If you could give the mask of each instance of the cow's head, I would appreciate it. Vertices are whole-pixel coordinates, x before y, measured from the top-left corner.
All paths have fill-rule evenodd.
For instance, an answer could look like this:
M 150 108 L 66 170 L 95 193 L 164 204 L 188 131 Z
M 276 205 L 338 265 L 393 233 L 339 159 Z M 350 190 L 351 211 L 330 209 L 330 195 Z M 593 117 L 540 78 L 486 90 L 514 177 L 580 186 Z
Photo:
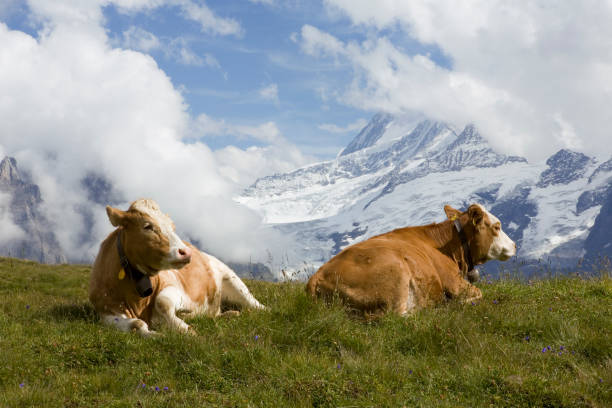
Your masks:
M 502 229 L 500 220 L 479 204 L 472 204 L 466 212 L 461 212 L 446 204 L 444 209 L 449 219 L 453 220 L 458 218 L 462 226 L 466 233 L 473 261 L 475 265 L 484 263 L 490 260 L 496 260 L 505 261 L 516 254 L 516 245 L 506 234 Z
M 108 206 L 106 210 L 111 224 L 116 227 L 121 227 L 123 234 L 121 238 L 125 253 L 131 263 L 144 273 L 152 276 L 160 270 L 180 268 L 190 262 L 191 256 L 191 249 L 176 235 L 174 223 L 168 216 L 160 211 L 159 207 L 154 200 L 142 199 L 132 203 L 127 212 Z

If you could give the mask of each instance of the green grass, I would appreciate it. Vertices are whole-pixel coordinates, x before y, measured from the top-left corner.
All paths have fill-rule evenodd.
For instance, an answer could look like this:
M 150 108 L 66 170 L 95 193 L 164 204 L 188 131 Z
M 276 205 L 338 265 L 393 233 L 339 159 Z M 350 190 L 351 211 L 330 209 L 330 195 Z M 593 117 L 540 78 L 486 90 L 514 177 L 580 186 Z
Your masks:
M 103 326 L 87 301 L 89 266 L 50 266 L 0 257 L 0 407 L 166 407 L 170 406 L 279 407 L 299 406 L 452 407 L 612 407 L 612 280 L 608 277 L 592 278 L 554 278 L 527 284 L 508 279 L 480 286 L 485 297 L 476 306 L 450 302 L 404 318 L 390 315 L 370 323 L 354 318 L 339 304 L 329 306 L 306 298 L 302 283 L 247 282 L 257 298 L 270 307 L 266 312 L 243 312 L 240 317 L 211 320 L 203 317 L 189 320 L 199 334 L 192 336 L 165 331 L 163 336 L 147 339 Z

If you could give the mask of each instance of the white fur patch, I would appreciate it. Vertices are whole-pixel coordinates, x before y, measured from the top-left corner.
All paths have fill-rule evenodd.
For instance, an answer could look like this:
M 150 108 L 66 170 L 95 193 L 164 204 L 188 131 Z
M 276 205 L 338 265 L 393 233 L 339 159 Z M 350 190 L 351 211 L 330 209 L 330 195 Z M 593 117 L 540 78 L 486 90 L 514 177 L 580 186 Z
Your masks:
M 168 286 L 160 292 L 156 298 L 153 320 L 157 323 L 164 323 L 171 327 L 179 330 L 185 332 L 189 331 L 189 326 L 181 319 L 177 315 L 177 313 L 183 313 L 187 314 L 198 313 L 202 311 L 202 307 L 208 303 L 205 300 L 204 305 L 199 306 L 189 298 L 189 297 L 179 286 Z
M 146 336 L 151 335 L 156 333 L 149 330 L 148 325 L 143 321 L 139 319 L 135 318 L 128 318 L 125 314 L 115 315 L 111 315 L 107 314 L 101 316 L 101 319 L 104 324 L 115 327 L 121 331 L 125 332 L 129 332 L 134 330 L 141 335 Z
M 514 242 L 501 228 L 501 223 L 499 219 L 484 208 L 485 207 L 480 206 L 488 217 L 493 225 L 499 222 L 500 228 L 498 235 L 493 240 L 488 252 L 488 256 L 489 260 L 506 260 L 515 255 L 516 253 L 516 246 Z
M 265 307 L 254 297 L 241 279 L 226 265 L 215 257 L 214 256 L 203 253 L 208 259 L 217 283 L 221 289 L 221 295 L 223 300 L 243 306 L 256 309 L 265 309 Z
M 170 248 L 168 256 L 168 263 L 170 264 L 181 259 L 178 251 L 182 249 L 185 250 L 186 246 L 184 243 L 174 230 L 174 225 L 170 217 L 162 212 L 155 201 L 147 199 L 141 199 L 132 204 L 133 208 L 138 211 L 151 217 L 160 229 L 162 234 L 168 239 Z

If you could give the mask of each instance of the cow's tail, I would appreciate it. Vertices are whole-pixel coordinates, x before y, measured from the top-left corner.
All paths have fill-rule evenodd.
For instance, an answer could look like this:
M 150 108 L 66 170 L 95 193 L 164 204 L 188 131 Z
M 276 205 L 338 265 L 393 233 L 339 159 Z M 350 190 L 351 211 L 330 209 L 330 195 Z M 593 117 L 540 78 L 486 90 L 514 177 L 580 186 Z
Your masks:
M 249 308 L 258 309 L 265 309 L 266 307 L 259 302 L 251 293 L 242 280 L 237 276 L 235 272 L 222 262 L 216 258 L 210 255 L 208 255 L 211 265 L 221 277 L 221 297 L 222 301 L 227 302 Z

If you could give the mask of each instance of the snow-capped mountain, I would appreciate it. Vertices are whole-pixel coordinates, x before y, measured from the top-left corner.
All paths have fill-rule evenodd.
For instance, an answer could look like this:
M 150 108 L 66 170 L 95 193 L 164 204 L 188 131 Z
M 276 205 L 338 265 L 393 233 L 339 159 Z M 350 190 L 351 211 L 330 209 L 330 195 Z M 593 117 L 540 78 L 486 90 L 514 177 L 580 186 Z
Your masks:
M 543 163 L 530 164 L 522 157 L 510 156 L 494 151 L 473 125 L 469 125 L 459 132 L 449 124 L 424 118 L 396 117 L 386 114 L 377 114 L 335 159 L 307 166 L 288 173 L 261 178 L 243 192 L 236 200 L 261 213 L 269 228 L 280 230 L 288 238 L 272 270 L 301 270 L 308 274 L 348 244 L 406 225 L 418 225 L 444 220 L 443 205 L 448 203 L 462 209 L 474 201 L 483 204 L 502 220 L 504 228 L 520 247 L 520 259 L 529 262 L 541 261 L 554 262 L 553 266 L 572 267 L 588 252 L 585 243 L 609 195 L 608 188 L 612 181 L 612 159 L 603 163 L 577 152 L 561 150 Z

